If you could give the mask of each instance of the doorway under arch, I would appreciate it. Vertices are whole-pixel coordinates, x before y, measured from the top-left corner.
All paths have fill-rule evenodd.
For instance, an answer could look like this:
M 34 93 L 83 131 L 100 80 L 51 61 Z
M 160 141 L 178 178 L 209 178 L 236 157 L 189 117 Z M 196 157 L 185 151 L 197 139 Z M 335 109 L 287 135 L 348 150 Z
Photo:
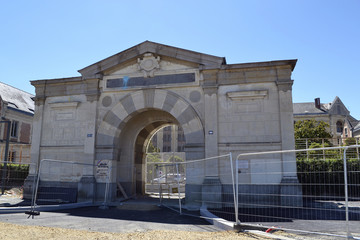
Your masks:
M 184 99 L 171 91 L 155 89 L 151 90 L 141 90 L 130 93 L 124 97 L 106 113 L 98 128 L 96 139 L 96 162 L 105 159 L 112 160 L 112 164 L 114 171 L 112 175 L 112 192 L 116 191 L 116 184 L 120 183 L 129 197 L 135 194 L 144 194 L 145 190 L 145 164 L 144 159 L 146 151 L 146 145 L 150 140 L 152 135 L 162 127 L 170 125 L 176 125 L 182 128 L 184 132 L 185 144 L 184 150 L 187 160 L 203 158 L 205 154 L 204 133 L 203 125 L 197 113 L 191 105 Z
M 169 197 L 167 198 L 178 197 L 180 192 L 183 198 L 185 197 L 186 171 L 186 158 L 184 150 L 184 143 L 185 141 L 183 131 L 180 126 L 173 124 L 162 127 L 152 135 L 147 145 L 145 145 L 146 149 L 145 159 L 143 159 L 145 166 L 145 194 L 155 198 Z
M 118 180 L 124 187 L 126 192 L 131 195 L 138 194 L 145 194 L 146 162 L 145 160 L 146 156 L 146 148 L 153 135 L 161 128 L 171 125 L 179 125 L 176 119 L 168 113 L 163 111 L 152 109 L 140 113 L 135 116 L 126 123 L 120 137 L 121 140 L 119 144 L 119 157 L 116 175 Z M 132 168 L 132 172 L 128 170 Z

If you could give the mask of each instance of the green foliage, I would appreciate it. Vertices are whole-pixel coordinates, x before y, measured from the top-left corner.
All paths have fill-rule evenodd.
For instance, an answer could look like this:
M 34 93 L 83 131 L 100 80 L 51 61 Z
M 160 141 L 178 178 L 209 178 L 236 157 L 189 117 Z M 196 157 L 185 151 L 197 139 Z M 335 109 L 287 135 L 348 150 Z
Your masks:
M 346 138 L 345 141 L 345 145 L 348 146 L 352 145 L 356 145 L 356 139 L 354 138 Z
M 357 149 L 355 148 L 348 148 L 347 151 L 347 156 L 350 158 L 357 158 Z M 346 138 L 345 141 L 345 146 L 357 145 L 356 144 L 356 139 L 354 138 Z
M 303 194 L 309 196 L 327 196 L 340 197 L 344 196 L 344 169 L 343 160 L 340 158 L 333 158 L 324 160 L 315 158 L 306 159 L 304 158 L 297 158 L 297 172 L 298 178 L 302 186 Z M 347 160 L 349 195 L 353 197 L 359 197 L 360 193 L 357 189 L 360 183 L 360 161 L 356 159 Z
M 161 157 L 160 153 L 151 153 L 147 154 L 147 162 L 161 162 Z
M 308 154 L 307 158 L 310 159 L 321 159 L 323 160 L 325 155 L 325 158 L 340 159 L 342 158 L 342 150 L 332 149 L 330 150 L 313 150 L 308 152 Z M 330 147 L 333 146 L 327 141 L 320 143 L 314 141 L 310 143 L 309 149 L 323 148 Z M 306 153 L 302 153 L 303 157 Z
M 333 138 L 332 137 L 331 133 L 328 132 L 329 124 L 323 121 L 317 121 L 313 119 L 308 120 L 296 121 L 294 125 L 294 135 L 295 139 L 309 139 L 308 143 L 310 147 L 313 143 L 317 143 L 322 144 L 323 142 L 322 138 L 323 139 Z M 297 140 L 295 144 L 296 149 L 299 149 L 304 148 L 304 145 L 300 145 L 300 144 Z M 331 146 L 330 142 L 328 140 L 324 140 L 327 145 L 327 146 Z M 316 148 L 314 144 L 312 148 Z M 323 147 L 322 145 L 320 146 Z
M 7 171 L 6 178 L 6 182 L 11 183 L 23 183 L 27 176 L 28 176 L 29 170 L 29 165 L 21 164 L 15 164 L 9 163 L 11 164 L 7 164 Z M 0 179 L 2 179 L 4 164 L 0 164 Z
M 147 153 L 151 153 L 160 152 L 160 149 L 155 147 L 152 142 L 151 140 L 148 145 L 147 152 Z
M 296 121 L 296 122 L 294 126 L 294 133 L 295 139 L 306 138 L 332 138 L 332 135 L 328 132 L 329 124 L 323 121 L 316 121 L 312 119 L 310 120 Z

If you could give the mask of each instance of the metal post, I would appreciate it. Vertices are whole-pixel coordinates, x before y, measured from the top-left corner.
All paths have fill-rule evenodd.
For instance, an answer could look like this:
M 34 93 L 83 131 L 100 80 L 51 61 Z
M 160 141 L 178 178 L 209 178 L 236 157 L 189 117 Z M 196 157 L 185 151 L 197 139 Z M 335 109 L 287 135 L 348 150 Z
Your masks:
M 234 170 L 232 158 L 232 153 L 230 152 L 229 156 L 230 162 L 231 174 L 233 186 L 234 205 L 235 221 L 236 225 L 237 224 L 240 222 L 238 218 L 238 199 L 236 195 L 237 194 L 235 181 L 234 174 L 238 175 L 237 170 L 235 172 Z
M 179 206 L 180 214 L 182 214 L 182 206 L 181 202 L 180 187 L 180 177 L 178 167 L 178 163 L 176 163 L 176 170 L 177 174 L 176 177 L 177 175 L 178 190 Z
M 346 216 L 346 224 L 347 236 L 348 238 L 352 238 L 350 234 L 349 227 L 349 220 L 348 203 L 348 189 L 347 172 L 347 165 L 346 156 L 346 152 L 348 148 L 349 147 L 345 147 L 344 150 L 343 160 L 344 170 L 344 182 L 345 198 Z
M 32 212 L 35 209 L 37 197 L 39 184 L 41 171 L 41 168 L 44 160 L 41 160 L 40 163 L 38 171 L 37 180 L 36 186 L 35 187 L 35 191 L 33 191 L 33 197 L 32 208 Z
M 359 148 L 357 146 L 356 148 L 357 156 L 357 160 L 360 160 L 359 152 Z M 356 145 L 359 145 L 359 140 L 360 139 L 356 138 Z
M 105 188 L 104 201 L 102 205 L 101 207 L 100 205 L 100 209 L 108 209 L 108 196 L 109 192 L 110 182 L 112 167 L 109 167 L 108 170 L 106 182 Z
M 237 201 L 236 207 L 237 221 L 240 222 L 238 215 L 238 211 L 239 199 L 239 172 L 240 174 L 239 169 L 239 162 L 237 159 L 235 163 L 236 169 L 235 173 L 236 175 L 236 180 L 235 184 L 236 188 L 235 191 L 236 189 L 236 203 Z
M 4 158 L 4 163 L 2 173 L 2 193 L 3 195 L 5 191 L 6 181 L 7 169 L 8 155 L 9 145 L 10 133 L 11 121 L 0 121 L 0 123 L 7 123 L 6 141 L 5 151 Z
M 326 159 L 325 154 L 325 150 L 323 150 L 323 158 L 324 162 Z M 324 144 L 324 139 L 322 139 L 322 147 L 324 148 L 325 147 Z
M 234 173 L 234 168 L 231 155 L 232 157 L 231 151 L 230 154 L 230 165 L 231 173 L 231 177 L 233 184 L 233 188 L 234 202 L 234 206 L 235 218 L 235 222 L 236 224 L 238 220 L 237 217 L 236 212 L 237 206 L 236 197 L 235 184 L 235 180 L 234 176 L 235 172 Z
M 307 162 L 309 159 L 309 151 L 306 151 L 307 158 Z M 308 149 L 308 140 L 306 137 L 306 149 Z
M 34 210 L 35 204 L 35 190 L 37 181 L 39 174 L 40 169 L 39 168 L 38 170 L 36 165 L 35 168 L 37 171 L 33 181 L 32 190 L 32 195 L 31 206 L 31 210 Z M 40 164 L 41 166 L 41 163 Z

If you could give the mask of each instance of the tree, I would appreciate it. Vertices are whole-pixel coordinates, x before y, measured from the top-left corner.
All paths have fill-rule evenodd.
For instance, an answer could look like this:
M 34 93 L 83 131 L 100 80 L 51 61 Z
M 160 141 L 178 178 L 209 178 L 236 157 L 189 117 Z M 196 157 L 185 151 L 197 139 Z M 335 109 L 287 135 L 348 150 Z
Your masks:
M 300 139 L 308 139 L 308 144 L 307 142 L 309 148 L 315 148 L 319 146 L 320 145 L 324 145 L 324 147 L 332 146 L 331 145 L 331 143 L 327 139 L 332 138 L 332 134 L 328 132 L 329 124 L 323 121 L 317 121 L 313 119 L 309 119 L 311 120 L 306 120 L 296 121 L 294 125 L 294 127 L 295 145 L 296 149 L 301 149 L 305 148 L 305 147 L 304 143 L 301 143 Z M 322 140 L 325 139 L 324 141 Z
M 332 134 L 328 132 L 329 124 L 323 121 L 317 121 L 313 119 L 309 119 L 311 120 L 296 121 L 296 122 L 294 126 L 294 133 L 295 139 L 308 138 L 314 139 L 318 138 L 332 138 Z
M 148 148 L 147 149 L 147 153 L 152 153 L 161 152 L 159 151 L 161 150 L 153 145 L 152 141 L 149 141 Z

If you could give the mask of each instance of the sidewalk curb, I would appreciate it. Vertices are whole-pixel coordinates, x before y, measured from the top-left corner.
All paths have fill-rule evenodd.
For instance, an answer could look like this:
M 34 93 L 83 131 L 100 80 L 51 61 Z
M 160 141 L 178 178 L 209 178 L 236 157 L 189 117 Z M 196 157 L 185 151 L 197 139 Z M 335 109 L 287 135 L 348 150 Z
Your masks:
M 207 210 L 206 206 L 201 206 L 200 211 L 200 215 L 206 218 L 205 219 L 205 220 L 217 227 L 224 230 L 234 230 L 235 223 L 234 225 L 234 223 L 218 217 Z

